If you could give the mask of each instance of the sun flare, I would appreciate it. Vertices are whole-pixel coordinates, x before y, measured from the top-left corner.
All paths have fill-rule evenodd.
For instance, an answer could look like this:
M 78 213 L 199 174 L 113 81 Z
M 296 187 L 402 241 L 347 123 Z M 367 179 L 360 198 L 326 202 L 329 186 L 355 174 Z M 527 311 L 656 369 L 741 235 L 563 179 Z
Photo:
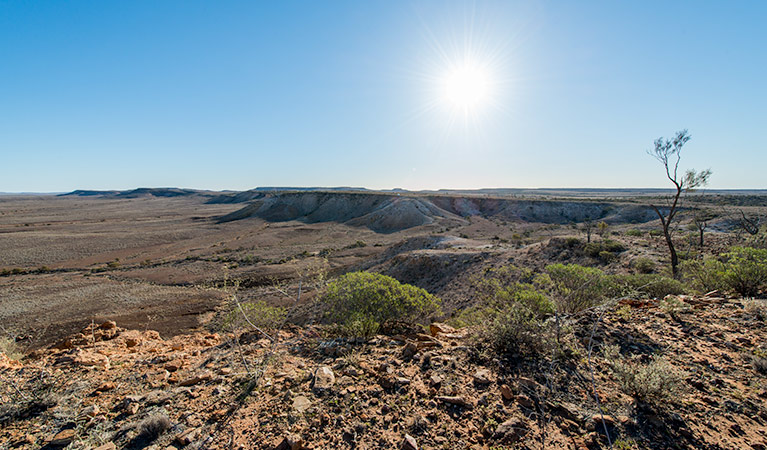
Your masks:
M 442 82 L 443 93 L 444 97 L 453 107 L 466 110 L 472 109 L 480 106 L 487 101 L 491 93 L 491 85 L 489 76 L 486 69 L 478 65 L 466 64 L 461 66 L 452 68 L 446 75 Z

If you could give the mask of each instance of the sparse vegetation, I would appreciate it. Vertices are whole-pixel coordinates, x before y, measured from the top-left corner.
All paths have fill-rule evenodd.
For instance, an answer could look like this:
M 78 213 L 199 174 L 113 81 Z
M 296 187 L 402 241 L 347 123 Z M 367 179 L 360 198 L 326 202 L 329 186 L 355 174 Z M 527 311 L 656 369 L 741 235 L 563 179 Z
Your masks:
M 749 247 L 734 247 L 731 251 L 722 255 L 725 269 L 723 275 L 724 281 L 729 288 L 741 295 L 747 297 L 752 297 L 758 295 L 767 285 L 767 249 L 757 249 Z
M 605 348 L 603 354 L 609 366 L 611 373 L 621 388 L 623 392 L 633 397 L 642 404 L 658 408 L 663 408 L 675 403 L 682 388 L 682 379 L 670 366 L 666 360 L 658 356 L 651 356 L 647 362 L 642 362 L 634 358 L 629 358 L 621 355 L 618 346 L 613 345 Z
M 618 285 L 621 295 L 633 295 L 646 296 L 650 298 L 662 298 L 668 295 L 678 295 L 686 292 L 686 288 L 680 281 L 659 275 L 655 274 L 631 274 L 627 275 L 615 275 L 610 278 Z
M 10 337 L 6 336 L 0 336 L 0 353 L 2 353 L 12 360 L 20 360 L 24 355 L 15 340 Z
M 550 276 L 558 310 L 564 313 L 574 313 L 602 303 L 616 292 L 616 287 L 610 278 L 600 269 L 582 266 L 575 264 L 554 264 L 546 267 L 546 272 Z
M 231 311 L 224 324 L 227 329 L 245 326 L 245 320 L 243 314 L 247 317 L 250 322 L 257 327 L 265 329 L 273 329 L 278 327 L 283 324 L 287 316 L 287 310 L 282 307 L 269 305 L 264 300 L 254 300 L 256 301 L 240 302 L 241 311 L 237 308 Z
M 138 426 L 138 438 L 150 442 L 154 441 L 172 427 L 172 423 L 166 414 L 162 413 L 155 413 L 144 419 Z
M 654 272 L 656 267 L 656 263 L 652 259 L 645 257 L 639 257 L 631 261 L 631 266 L 638 272 L 644 274 L 649 274 Z
M 478 297 L 478 306 L 464 311 L 458 318 L 460 322 L 469 325 L 481 325 L 480 330 L 480 340 L 487 344 L 497 352 L 521 356 L 533 356 L 545 351 L 553 344 L 553 323 L 545 320 L 554 313 L 554 305 L 541 289 L 550 283 L 549 277 L 534 274 L 530 271 L 509 265 L 499 269 L 486 270 L 480 278 L 475 280 L 475 286 Z

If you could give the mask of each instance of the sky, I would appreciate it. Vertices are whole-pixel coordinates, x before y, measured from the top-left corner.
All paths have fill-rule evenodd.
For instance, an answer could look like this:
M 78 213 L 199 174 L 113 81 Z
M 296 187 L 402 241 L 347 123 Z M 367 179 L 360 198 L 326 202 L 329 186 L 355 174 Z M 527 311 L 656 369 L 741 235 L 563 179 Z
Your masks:
M 615 188 L 670 187 L 660 163 L 647 154 L 656 139 L 686 128 L 692 137 L 683 150 L 680 168 L 711 169 L 710 189 L 767 189 L 767 1 L 498 1 L 151 1 L 0 1 L 0 192 L 63 192 L 78 189 L 129 189 L 139 187 L 175 187 L 243 190 L 261 186 L 352 186 L 376 189 L 459 189 L 512 187 Z M 462 83 L 472 101 L 456 102 L 451 80 L 464 71 L 481 74 Z

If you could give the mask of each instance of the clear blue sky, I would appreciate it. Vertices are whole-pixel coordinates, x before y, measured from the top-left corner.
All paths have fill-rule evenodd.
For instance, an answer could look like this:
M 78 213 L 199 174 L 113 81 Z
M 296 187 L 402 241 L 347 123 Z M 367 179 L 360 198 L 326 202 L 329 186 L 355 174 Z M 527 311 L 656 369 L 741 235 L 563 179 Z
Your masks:
M 254 2 L 204 1 L 0 1 L 0 191 L 57 191 L 172 186 L 212 189 L 246 189 L 258 186 L 362 186 L 370 188 L 591 187 L 668 187 L 659 163 L 645 153 L 654 139 L 688 127 L 692 136 L 684 151 L 681 167 L 712 168 L 711 188 L 767 188 L 767 1 L 680 1 L 535 1 L 531 2 L 357 1 Z M 493 82 L 485 103 L 458 118 L 443 97 L 439 81 L 468 54 L 487 71 Z

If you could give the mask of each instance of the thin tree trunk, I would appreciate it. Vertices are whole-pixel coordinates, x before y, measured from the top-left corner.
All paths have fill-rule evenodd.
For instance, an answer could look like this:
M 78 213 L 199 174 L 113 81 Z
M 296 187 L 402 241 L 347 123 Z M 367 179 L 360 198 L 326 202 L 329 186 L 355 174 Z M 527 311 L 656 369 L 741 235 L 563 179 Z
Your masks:
M 678 256 L 675 249 L 668 227 L 664 227 L 664 233 L 667 245 L 669 249 L 671 258 L 672 273 L 673 279 L 678 279 L 679 275 L 678 265 L 679 263 Z

